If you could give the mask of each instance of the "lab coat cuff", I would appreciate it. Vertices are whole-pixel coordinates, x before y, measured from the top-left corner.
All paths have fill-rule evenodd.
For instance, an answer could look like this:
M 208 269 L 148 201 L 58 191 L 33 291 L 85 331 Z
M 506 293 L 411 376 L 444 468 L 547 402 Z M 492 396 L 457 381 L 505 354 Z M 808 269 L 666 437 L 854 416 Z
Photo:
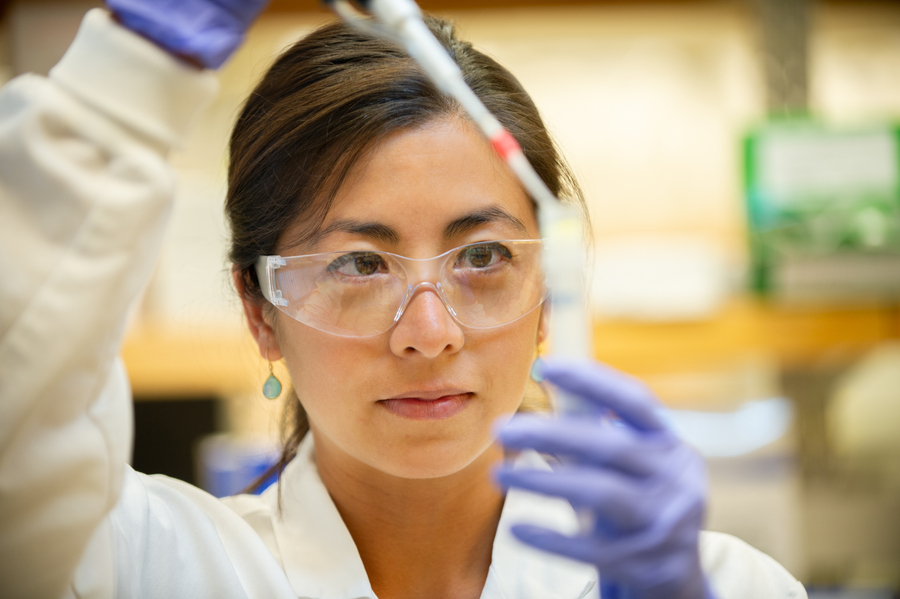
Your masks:
M 49 77 L 86 103 L 106 113 L 167 149 L 182 145 L 191 122 L 216 94 L 218 83 L 210 71 L 201 71 L 171 55 L 151 42 L 117 24 L 105 9 L 92 9 L 86 15 L 72 44 L 61 60 L 50 72 Z

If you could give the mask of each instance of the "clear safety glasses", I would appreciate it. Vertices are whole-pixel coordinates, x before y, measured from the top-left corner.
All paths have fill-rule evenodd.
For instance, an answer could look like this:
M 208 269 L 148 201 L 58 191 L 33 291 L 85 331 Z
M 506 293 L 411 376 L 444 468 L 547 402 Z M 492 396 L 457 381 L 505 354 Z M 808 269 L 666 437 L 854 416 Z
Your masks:
M 263 255 L 257 260 L 256 269 L 263 296 L 280 310 L 302 323 L 325 332 L 345 337 L 367 337 L 385 332 L 398 321 L 407 305 L 420 287 L 432 290 L 439 296 L 447 310 L 458 323 L 468 328 L 493 328 L 515 321 L 541 305 L 547 295 L 541 264 L 542 240 L 502 240 L 468 244 L 428 259 L 414 259 L 386 252 L 368 251 L 333 252 L 289 257 Z

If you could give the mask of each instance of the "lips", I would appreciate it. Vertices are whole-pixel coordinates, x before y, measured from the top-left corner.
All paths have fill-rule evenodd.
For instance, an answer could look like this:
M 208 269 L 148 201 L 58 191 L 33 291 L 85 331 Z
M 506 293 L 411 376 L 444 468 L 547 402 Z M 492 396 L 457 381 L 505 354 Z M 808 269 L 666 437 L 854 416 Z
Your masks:
M 418 420 L 438 420 L 450 418 L 464 409 L 474 394 L 460 389 L 444 389 L 435 391 L 413 391 L 377 402 L 393 414 L 406 418 Z

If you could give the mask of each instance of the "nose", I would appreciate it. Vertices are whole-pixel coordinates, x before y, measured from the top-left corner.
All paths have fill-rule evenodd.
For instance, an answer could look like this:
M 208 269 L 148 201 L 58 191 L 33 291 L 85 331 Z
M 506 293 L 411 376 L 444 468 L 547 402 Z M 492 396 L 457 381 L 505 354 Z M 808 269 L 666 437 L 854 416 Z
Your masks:
M 423 285 L 416 288 L 412 297 L 407 304 L 400 318 L 390 334 L 390 347 L 392 352 L 401 357 L 408 357 L 414 355 L 421 355 L 428 358 L 435 358 L 444 353 L 457 353 L 464 345 L 464 335 L 460 326 L 453 318 L 434 287 L 430 285 Z

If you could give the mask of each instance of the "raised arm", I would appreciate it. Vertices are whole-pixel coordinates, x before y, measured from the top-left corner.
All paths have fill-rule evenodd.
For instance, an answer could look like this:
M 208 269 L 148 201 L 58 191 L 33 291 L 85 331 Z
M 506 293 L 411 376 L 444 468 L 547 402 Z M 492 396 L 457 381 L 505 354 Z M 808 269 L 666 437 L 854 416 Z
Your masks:
M 12 80 L 0 93 L 0 339 L 0 582 L 4 597 L 57 597 L 65 593 L 90 540 L 118 499 L 131 441 L 130 389 L 118 353 L 129 309 L 146 283 L 155 262 L 170 206 L 174 177 L 164 158 L 170 148 L 180 143 L 190 120 L 216 89 L 212 76 L 178 59 L 156 45 L 116 24 L 105 10 L 89 12 L 71 48 L 47 78 L 28 75 Z

